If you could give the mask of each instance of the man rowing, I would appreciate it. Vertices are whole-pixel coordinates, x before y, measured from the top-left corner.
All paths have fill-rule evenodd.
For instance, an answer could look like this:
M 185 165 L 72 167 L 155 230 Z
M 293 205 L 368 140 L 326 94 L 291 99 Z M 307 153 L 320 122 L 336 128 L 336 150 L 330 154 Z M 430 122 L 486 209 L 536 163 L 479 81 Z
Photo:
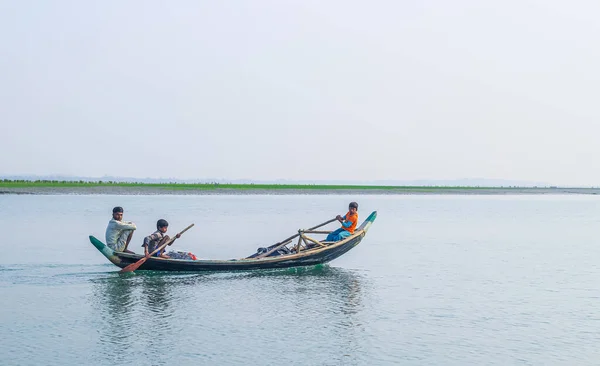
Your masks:
M 358 219 L 358 204 L 355 202 L 351 202 L 349 205 L 349 211 L 343 217 L 337 214 L 336 218 L 342 225 L 342 227 L 332 232 L 327 236 L 326 241 L 339 241 L 344 239 L 348 237 L 353 234 L 357 225 Z
M 132 222 L 122 221 L 123 217 L 123 208 L 118 206 L 113 208 L 112 218 L 109 222 L 106 231 L 106 244 L 112 249 L 118 252 L 135 253 L 127 249 L 132 237 L 134 231 L 138 227 Z
M 143 242 L 142 247 L 144 247 L 144 255 L 147 256 L 161 246 L 170 240 L 170 237 L 166 233 L 168 229 L 168 223 L 165 219 L 161 219 L 157 221 L 157 229 L 154 233 L 150 235 L 145 237 Z M 154 254 L 156 257 L 167 258 L 171 257 L 165 253 L 165 247 L 162 250 Z M 176 234 L 175 238 L 180 238 L 180 234 Z M 169 245 L 173 245 L 172 241 Z

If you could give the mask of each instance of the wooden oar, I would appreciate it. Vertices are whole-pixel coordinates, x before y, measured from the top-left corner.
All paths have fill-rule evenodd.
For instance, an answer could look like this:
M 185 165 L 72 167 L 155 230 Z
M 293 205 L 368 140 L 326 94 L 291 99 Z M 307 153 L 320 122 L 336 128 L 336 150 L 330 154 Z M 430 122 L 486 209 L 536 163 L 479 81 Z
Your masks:
M 256 259 L 259 259 L 267 256 L 279 249 L 283 246 L 287 244 L 293 239 L 299 236 L 301 231 L 300 229 L 299 233 L 292 236 L 278 243 L 274 244 L 276 247 L 262 254 L 257 256 Z M 306 229 L 306 231 L 310 231 L 320 227 L 328 224 L 332 222 L 337 221 L 337 217 L 327 221 L 323 223 L 308 229 Z
M 176 240 L 177 236 L 176 235 L 151 253 L 145 256 L 136 262 L 129 265 L 120 270 L 119 273 L 124 273 L 131 272 L 136 270 L 150 257 L 163 249 L 168 245 L 172 244 Z M 182 234 L 195 225 L 191 224 L 179 233 L 178 235 Z

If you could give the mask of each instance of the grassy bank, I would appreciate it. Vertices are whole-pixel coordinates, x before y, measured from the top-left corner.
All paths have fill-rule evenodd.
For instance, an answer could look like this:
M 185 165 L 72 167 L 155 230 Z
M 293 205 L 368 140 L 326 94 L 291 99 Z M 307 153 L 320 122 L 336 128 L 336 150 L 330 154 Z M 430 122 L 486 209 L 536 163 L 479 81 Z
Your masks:
M 141 189 L 147 188 L 171 190 L 317 190 L 321 191 L 326 190 L 363 190 L 368 191 L 372 190 L 383 191 L 409 191 L 422 192 L 426 191 L 433 192 L 437 191 L 468 190 L 478 191 L 479 190 L 500 190 L 504 191 L 511 190 L 538 190 L 541 188 L 507 187 L 478 187 L 456 186 L 383 186 L 361 185 L 312 185 L 290 184 L 237 184 L 203 183 L 192 184 L 184 183 L 148 183 L 126 182 L 100 181 L 64 181 L 42 180 L 33 181 L 21 180 L 2 180 L 0 183 L 0 188 L 75 188 L 110 187 Z

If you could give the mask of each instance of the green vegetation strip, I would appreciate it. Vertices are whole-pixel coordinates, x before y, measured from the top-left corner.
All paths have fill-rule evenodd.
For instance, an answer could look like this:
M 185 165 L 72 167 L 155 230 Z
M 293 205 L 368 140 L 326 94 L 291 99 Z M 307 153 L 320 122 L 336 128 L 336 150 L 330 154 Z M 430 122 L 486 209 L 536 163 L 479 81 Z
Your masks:
M 479 187 L 457 186 L 382 186 L 360 185 L 324 185 L 294 184 L 234 184 L 212 183 L 199 183 L 195 184 L 183 183 L 149 183 L 127 182 L 99 181 L 65 181 L 43 180 L 30 181 L 22 180 L 0 180 L 0 188 L 79 188 L 102 187 L 142 188 L 155 188 L 173 190 L 211 190 L 222 189 L 245 190 L 406 190 L 422 192 L 427 192 L 441 190 L 478 190 L 537 189 L 540 188 L 510 187 Z

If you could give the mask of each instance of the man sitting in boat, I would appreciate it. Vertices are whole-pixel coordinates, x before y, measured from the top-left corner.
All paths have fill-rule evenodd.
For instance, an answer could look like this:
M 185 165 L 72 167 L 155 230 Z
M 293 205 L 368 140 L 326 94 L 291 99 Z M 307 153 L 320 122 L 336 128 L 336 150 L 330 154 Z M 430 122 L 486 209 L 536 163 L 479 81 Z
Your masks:
M 113 208 L 112 218 L 109 222 L 106 231 L 106 242 L 109 247 L 115 251 L 119 252 L 134 253 L 127 249 L 129 243 L 130 243 L 134 230 L 136 230 L 136 225 L 132 222 L 128 222 L 122 221 L 123 217 L 123 208 L 118 206 Z
M 153 252 L 162 245 L 166 243 L 170 239 L 168 235 L 165 235 L 168 229 L 168 223 L 165 219 L 161 219 L 157 221 L 157 229 L 154 233 L 150 235 L 145 237 L 143 242 L 142 247 L 144 247 L 144 255 L 148 256 L 147 255 Z M 171 258 L 166 254 L 164 248 L 158 252 L 153 255 L 158 257 L 167 258 Z M 180 238 L 180 234 L 176 234 L 176 238 Z M 172 241 L 171 243 L 168 245 L 172 245 Z
M 358 204 L 355 202 L 351 202 L 349 205 L 349 212 L 343 216 L 337 215 L 336 218 L 343 226 L 327 235 L 326 241 L 339 241 L 353 234 L 357 225 L 358 219 Z

